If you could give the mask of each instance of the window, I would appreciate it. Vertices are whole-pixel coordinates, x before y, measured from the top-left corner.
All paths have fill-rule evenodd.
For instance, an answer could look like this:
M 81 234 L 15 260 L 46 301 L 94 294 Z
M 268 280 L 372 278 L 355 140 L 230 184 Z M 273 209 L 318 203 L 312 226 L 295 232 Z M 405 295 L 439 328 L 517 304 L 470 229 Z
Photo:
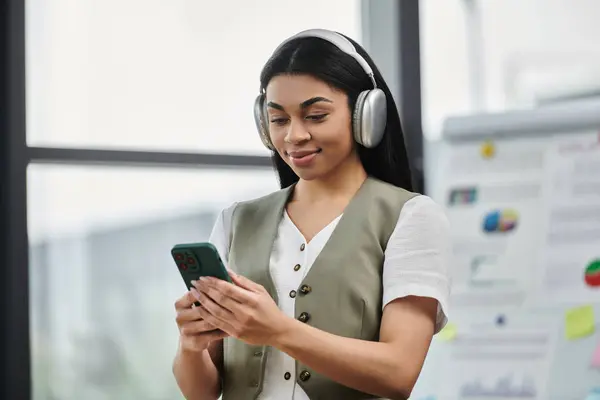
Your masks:
M 168 151 L 267 154 L 256 134 L 252 113 L 254 100 L 259 91 L 259 73 L 264 63 L 282 39 L 304 29 L 319 27 L 337 30 L 356 38 L 360 38 L 360 0 L 305 1 L 300 4 L 272 0 L 255 2 L 233 1 L 152 0 L 54 1 L 32 0 L 27 2 L 27 57 L 28 145 L 36 146 L 123 148 Z
M 36 400 L 129 398 L 158 399 L 181 398 L 170 371 L 177 333 L 172 303 L 184 290 L 167 252 L 175 242 L 206 240 L 218 210 L 238 200 L 259 196 L 278 187 L 268 155 L 256 133 L 252 114 L 262 66 L 282 39 L 306 28 L 329 28 L 362 41 L 361 22 L 370 18 L 370 3 L 359 0 L 304 1 L 300 4 L 270 0 L 259 1 L 128 0 L 76 1 L 10 0 L 0 16 L 0 25 L 8 27 L 0 56 L 9 61 L 0 73 L 8 84 L 0 88 L 0 106 L 8 111 L 0 114 L 0 146 L 8 155 L 0 159 L 0 182 L 7 196 L 0 206 L 2 226 L 10 231 L 0 246 L 5 301 L 0 313 L 7 326 L 1 398 L 32 398 Z M 389 47 L 396 48 L 394 36 Z
M 181 398 L 170 368 L 177 344 L 178 333 L 174 319 L 173 302 L 186 291 L 168 251 L 174 244 L 207 240 L 218 211 L 236 201 L 259 196 L 277 189 L 277 182 L 271 170 L 201 170 L 131 169 L 104 167 L 76 167 L 33 165 L 29 167 L 30 271 L 30 312 L 34 399 L 160 399 Z
M 524 108 L 571 98 L 582 97 L 600 93 L 600 53 L 595 39 L 600 32 L 596 17 L 600 8 L 600 3 L 593 0 L 581 0 L 576 8 L 570 0 L 534 0 L 527 2 L 516 0 L 451 0 L 442 2 L 428 0 L 421 2 L 423 115 L 424 130 L 429 139 L 439 137 L 444 119 L 451 115 Z

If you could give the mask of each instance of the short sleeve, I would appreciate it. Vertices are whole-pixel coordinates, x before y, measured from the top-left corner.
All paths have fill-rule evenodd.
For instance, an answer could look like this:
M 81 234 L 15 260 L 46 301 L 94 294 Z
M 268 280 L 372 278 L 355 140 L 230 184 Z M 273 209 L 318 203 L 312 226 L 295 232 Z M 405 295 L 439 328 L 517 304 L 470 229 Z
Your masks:
M 408 296 L 430 297 L 438 300 L 438 311 L 435 332 L 439 332 L 446 325 L 450 290 L 449 264 L 451 257 L 451 250 L 450 227 L 449 222 L 442 208 L 427 196 L 419 195 L 406 202 L 401 212 L 396 226 L 386 247 L 383 271 L 383 307 L 393 300 Z
M 215 246 L 222 260 L 227 264 L 229 263 L 229 251 L 232 216 L 237 203 L 233 203 L 232 205 L 222 210 L 218 215 L 209 238 L 209 242 Z

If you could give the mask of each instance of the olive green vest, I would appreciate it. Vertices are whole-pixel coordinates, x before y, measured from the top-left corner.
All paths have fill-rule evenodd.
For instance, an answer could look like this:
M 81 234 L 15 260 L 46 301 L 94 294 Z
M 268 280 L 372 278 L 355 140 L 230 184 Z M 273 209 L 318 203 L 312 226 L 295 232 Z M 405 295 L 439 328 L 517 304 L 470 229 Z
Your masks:
M 296 318 L 317 328 L 341 336 L 372 341 L 378 341 L 382 307 L 382 273 L 385 247 L 394 229 L 404 203 L 416 194 L 369 177 L 351 201 L 327 243 L 314 262 L 298 290 L 295 305 Z M 238 204 L 233 214 L 229 256 L 229 264 L 239 273 L 264 286 L 277 303 L 276 291 L 269 270 L 270 255 L 284 208 L 293 190 L 293 186 L 258 199 Z M 256 399 L 262 389 L 268 348 L 261 346 L 251 346 L 232 338 L 226 338 L 224 344 L 223 400 L 245 400 Z M 312 400 L 323 399 L 367 399 L 376 397 L 341 385 L 316 372 L 307 366 L 296 361 L 296 380 Z

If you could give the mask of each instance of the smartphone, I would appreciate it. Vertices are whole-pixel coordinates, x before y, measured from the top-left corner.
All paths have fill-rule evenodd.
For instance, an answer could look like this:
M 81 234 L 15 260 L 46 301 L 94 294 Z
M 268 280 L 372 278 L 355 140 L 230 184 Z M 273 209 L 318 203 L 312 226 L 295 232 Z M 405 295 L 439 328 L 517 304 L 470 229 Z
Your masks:
M 217 250 L 211 243 L 205 242 L 200 243 L 178 244 L 172 248 L 171 253 L 186 286 L 188 290 L 193 286 L 191 281 L 197 280 L 201 277 L 213 277 L 227 281 L 232 282 L 225 266 L 221 259 Z

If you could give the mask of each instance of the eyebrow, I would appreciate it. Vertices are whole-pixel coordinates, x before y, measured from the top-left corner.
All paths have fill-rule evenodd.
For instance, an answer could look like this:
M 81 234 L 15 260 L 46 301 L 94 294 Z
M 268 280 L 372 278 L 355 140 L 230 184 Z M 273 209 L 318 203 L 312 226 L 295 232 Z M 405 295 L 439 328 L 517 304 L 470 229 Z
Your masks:
M 304 109 L 318 102 L 324 102 L 333 103 L 333 101 L 324 97 L 323 97 L 317 96 L 319 97 L 314 97 L 304 101 L 300 104 L 300 108 Z M 279 104 L 270 101 L 267 104 L 268 107 L 284 111 L 284 107 Z

